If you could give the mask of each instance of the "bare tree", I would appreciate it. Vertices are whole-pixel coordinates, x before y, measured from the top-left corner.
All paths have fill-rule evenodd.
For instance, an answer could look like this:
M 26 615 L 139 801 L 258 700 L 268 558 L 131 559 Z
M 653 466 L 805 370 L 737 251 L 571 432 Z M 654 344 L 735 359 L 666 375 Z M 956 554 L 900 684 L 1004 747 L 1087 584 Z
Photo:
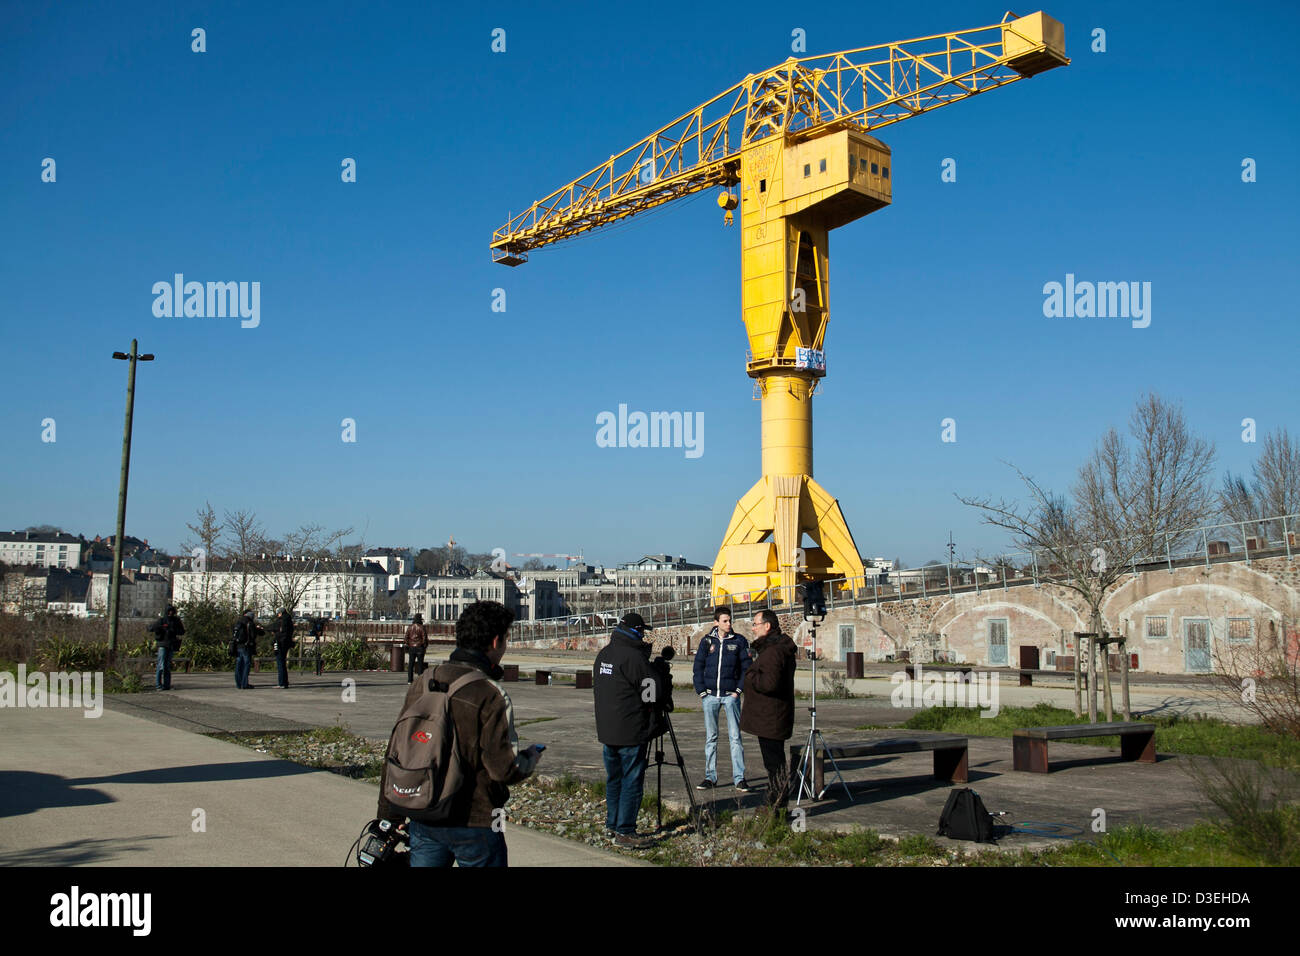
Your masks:
M 204 507 L 196 509 L 196 521 L 185 525 L 194 537 L 182 542 L 182 550 L 191 554 L 191 570 L 198 559 L 192 553 L 197 549 L 202 549 L 202 556 L 200 586 L 200 599 L 205 602 L 210 600 L 211 571 L 210 562 L 216 558 L 223 531 L 223 527 L 210 503 L 205 501 Z
M 234 562 L 232 569 L 237 576 L 233 598 L 238 611 L 247 609 L 250 589 L 254 574 L 253 567 L 266 547 L 266 536 L 263 528 L 253 512 L 249 510 L 225 511 L 223 525 L 228 541 L 226 548 L 227 554 Z
M 1219 494 L 1220 509 L 1228 520 L 1242 523 L 1260 537 L 1276 541 L 1283 537 L 1282 522 L 1263 522 L 1258 519 L 1300 514 L 1300 442 L 1294 442 L 1285 428 L 1280 428 L 1266 436 L 1258 458 L 1252 467 L 1251 481 L 1228 471 Z
M 329 531 L 321 525 L 302 525 L 296 530 L 284 535 L 283 539 L 272 542 L 276 550 L 266 552 L 266 557 L 254 564 L 255 574 L 273 596 L 276 606 L 287 609 L 292 613 L 305 595 L 326 572 L 332 551 L 338 546 L 342 538 L 352 533 L 352 528 Z
M 983 510 L 985 523 L 1008 530 L 1018 548 L 1046 553 L 1054 582 L 1078 594 L 1089 611 L 1089 632 L 1101 638 L 1108 632 L 1101 609 L 1109 591 L 1138 560 L 1165 553 L 1169 545 L 1213 513 L 1213 496 L 1209 479 L 1215 455 L 1213 444 L 1191 434 L 1180 408 L 1150 393 L 1140 399 L 1130 420 L 1130 441 L 1111 428 L 1082 466 L 1071 489 L 1071 501 L 1049 491 L 1019 469 L 1015 469 L 1030 495 L 1027 505 L 958 496 L 960 502 Z M 1096 722 L 1095 641 L 1089 640 L 1089 720 Z M 1080 673 L 1076 654 L 1075 683 L 1075 713 L 1081 714 Z M 1109 675 L 1105 684 L 1107 719 L 1114 715 Z

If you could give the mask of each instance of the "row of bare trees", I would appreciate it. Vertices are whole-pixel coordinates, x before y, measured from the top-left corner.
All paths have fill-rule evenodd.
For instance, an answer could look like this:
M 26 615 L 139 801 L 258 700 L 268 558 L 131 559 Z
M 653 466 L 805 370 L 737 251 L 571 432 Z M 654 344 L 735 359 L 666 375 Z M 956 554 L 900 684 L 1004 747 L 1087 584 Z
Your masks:
M 984 522 L 1008 532 L 1016 548 L 1042 554 L 1055 566 L 1057 583 L 1077 594 L 1088 611 L 1089 631 L 1098 641 L 1088 640 L 1090 688 L 1096 688 L 1095 644 L 1111 632 L 1101 610 L 1109 593 L 1135 563 L 1176 547 L 1180 538 L 1220 513 L 1235 521 L 1255 522 L 1263 533 L 1278 535 L 1281 529 L 1263 528 L 1263 518 L 1300 512 L 1300 449 L 1283 428 L 1267 436 L 1249 480 L 1228 473 L 1218 489 L 1213 480 L 1215 446 L 1192 433 L 1180 407 L 1152 394 L 1142 396 L 1132 414 L 1126 435 L 1111 427 L 1079 469 L 1067 495 L 1056 493 L 1013 465 L 1027 493 L 1024 501 L 958 496 L 959 501 L 982 511 Z M 1075 656 L 1075 711 L 1081 714 L 1079 654 Z M 1109 674 L 1103 662 L 1108 720 L 1113 710 Z M 1089 692 L 1089 718 L 1096 721 L 1096 696 Z
M 209 502 L 197 510 L 195 521 L 186 525 L 192 537 L 181 546 L 191 555 L 191 569 L 204 571 L 200 580 L 200 600 L 209 601 L 218 598 L 212 591 L 211 572 L 223 562 L 229 562 L 233 577 L 234 599 L 239 608 L 246 607 L 256 581 L 272 594 L 276 606 L 295 610 L 305 596 L 331 568 L 330 563 L 361 559 L 365 552 L 364 542 L 345 545 L 344 540 L 354 532 L 352 528 L 329 529 L 318 524 L 302 525 L 278 538 L 269 536 L 252 510 L 226 510 L 220 520 Z M 360 591 L 345 578 L 345 586 L 340 588 L 339 603 L 345 610 L 357 610 L 363 599 Z

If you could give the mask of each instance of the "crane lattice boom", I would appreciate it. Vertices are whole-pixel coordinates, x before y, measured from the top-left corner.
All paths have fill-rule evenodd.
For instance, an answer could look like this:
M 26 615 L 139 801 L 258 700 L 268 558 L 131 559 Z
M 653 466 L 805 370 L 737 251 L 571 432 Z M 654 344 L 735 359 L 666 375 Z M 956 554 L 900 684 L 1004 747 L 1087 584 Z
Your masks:
M 1062 26 L 1041 12 L 998 24 L 818 56 L 791 59 L 762 73 L 752 75 L 538 201 L 494 232 L 491 246 L 494 260 L 512 266 L 527 261 L 527 251 L 594 229 L 707 188 L 735 184 L 740 178 L 741 149 L 765 137 L 783 135 L 788 143 L 842 128 L 872 131 L 1067 63 Z

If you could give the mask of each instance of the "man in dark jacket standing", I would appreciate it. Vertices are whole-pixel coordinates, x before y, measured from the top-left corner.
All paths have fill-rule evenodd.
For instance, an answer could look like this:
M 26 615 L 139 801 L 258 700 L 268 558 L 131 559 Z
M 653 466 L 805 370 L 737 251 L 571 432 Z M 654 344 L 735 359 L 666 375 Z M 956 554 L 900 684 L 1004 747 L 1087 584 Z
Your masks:
M 694 689 L 702 700 L 706 733 L 705 756 L 705 777 L 696 789 L 705 790 L 715 787 L 717 782 L 716 760 L 719 723 L 719 712 L 725 710 L 727 717 L 733 785 L 737 791 L 746 792 L 744 753 L 740 729 L 740 696 L 744 683 L 744 677 L 751 664 L 748 643 L 744 637 L 731 630 L 731 615 L 728 609 L 720 607 L 714 611 L 715 627 L 701 640 L 694 658 L 693 677 Z
M 797 654 L 795 643 L 780 631 L 779 621 L 774 611 L 764 608 L 754 616 L 752 624 L 755 639 L 750 649 L 757 656 L 746 674 L 744 686 L 745 694 L 740 723 L 741 729 L 758 737 L 762 758 L 769 780 L 767 799 L 770 806 L 785 808 L 789 803 L 789 772 L 784 741 L 792 737 L 794 720 L 794 682 Z
M 405 632 L 405 642 L 407 651 L 408 667 L 408 684 L 412 683 L 414 675 L 423 673 L 425 667 L 424 658 L 428 642 L 427 632 L 424 626 L 422 615 L 418 611 Z
M 447 662 L 434 668 L 408 691 L 408 703 L 423 692 L 426 678 L 447 689 L 459 679 L 477 671 L 488 677 L 467 682 L 451 699 L 450 707 L 461 764 L 469 772 L 452 805 L 450 818 L 436 824 L 411 821 L 410 865 L 428 867 L 503 867 L 508 865 L 503 808 L 509 796 L 508 786 L 531 775 L 542 753 L 536 744 L 520 751 L 510 698 L 499 682 L 504 672 L 500 666 L 514 614 L 496 601 L 478 601 L 467 606 L 456 623 L 456 647 Z M 387 759 L 381 780 L 378 815 L 381 819 L 402 820 L 404 815 L 387 801 Z
M 149 631 L 155 635 L 157 659 L 156 678 L 156 690 L 171 690 L 171 666 L 174 653 L 181 646 L 181 636 L 185 633 L 185 629 L 175 607 L 169 604 L 160 618 L 149 626 Z
M 629 613 L 623 617 L 596 658 L 593 679 L 593 695 L 598 739 L 603 745 L 604 762 L 607 773 L 606 796 L 607 809 L 606 828 L 615 835 L 615 842 L 622 846 L 641 847 L 648 845 L 647 838 L 637 833 L 636 824 L 642 798 L 647 761 L 647 743 L 657 733 L 659 702 L 668 700 L 670 688 L 664 686 L 664 678 L 650 662 L 651 644 L 644 640 L 644 632 L 651 629 L 639 614 Z
M 274 628 L 276 636 L 274 647 L 274 653 L 276 658 L 278 687 L 286 690 L 289 685 L 288 681 L 287 656 L 295 643 L 293 635 L 294 629 L 294 623 L 290 610 L 285 608 L 278 614 Z
M 265 633 L 265 629 L 256 623 L 254 611 L 248 608 L 240 619 L 236 627 L 235 641 L 237 657 L 235 669 L 236 686 L 240 689 L 249 689 L 254 686 L 247 682 L 252 666 L 252 659 L 256 651 L 256 641 L 258 635 Z

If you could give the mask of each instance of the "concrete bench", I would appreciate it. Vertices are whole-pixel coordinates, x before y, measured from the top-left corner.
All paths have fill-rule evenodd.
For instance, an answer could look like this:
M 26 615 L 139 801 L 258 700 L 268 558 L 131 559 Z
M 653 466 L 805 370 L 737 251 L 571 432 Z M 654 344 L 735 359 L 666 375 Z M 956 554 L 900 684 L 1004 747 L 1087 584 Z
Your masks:
M 814 755 L 814 785 L 817 792 L 824 790 L 824 765 L 827 753 L 837 760 L 851 759 L 901 753 L 933 751 L 933 776 L 956 784 L 968 782 L 968 737 L 937 734 L 929 737 L 896 737 L 867 741 L 832 744 L 823 749 L 820 745 Z M 797 775 L 802 759 L 804 746 L 791 747 L 791 772 Z
M 1111 722 L 1105 723 L 1050 726 L 1018 729 L 1013 732 L 1013 769 L 1019 771 L 1048 773 L 1048 741 L 1053 740 L 1119 735 L 1121 739 L 1121 754 L 1124 761 L 1156 762 L 1153 724 L 1130 722 Z

